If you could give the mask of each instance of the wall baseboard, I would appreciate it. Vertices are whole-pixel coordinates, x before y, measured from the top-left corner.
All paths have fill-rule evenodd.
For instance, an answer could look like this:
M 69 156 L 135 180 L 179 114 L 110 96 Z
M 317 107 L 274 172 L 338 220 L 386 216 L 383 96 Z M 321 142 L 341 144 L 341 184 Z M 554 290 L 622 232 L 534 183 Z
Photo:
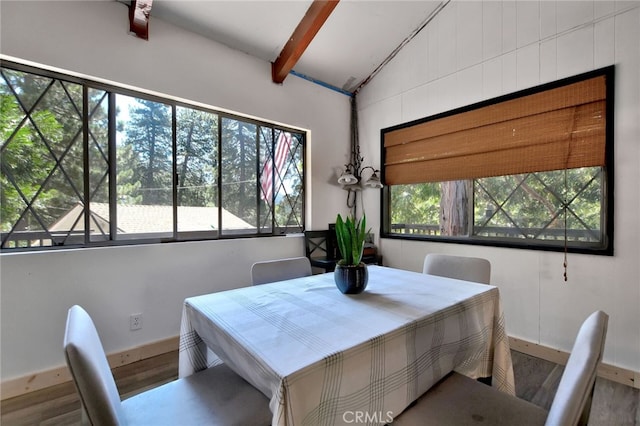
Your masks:
M 68 382 L 72 380 L 71 374 L 66 365 L 59 367 L 5 381 L 1 383 L 0 392 L 0 400 L 4 400 L 49 387 Z M 173 351 L 178 350 L 179 346 L 179 336 L 169 338 L 111 354 L 107 356 L 111 368 L 118 367 Z
M 67 367 L 64 366 L 1 382 L 0 401 L 71 381 L 72 377 Z M 179 346 L 179 336 L 165 339 L 111 354 L 107 357 L 111 368 L 117 367 L 178 350 Z M 565 352 L 513 337 L 509 337 L 510 348 L 516 351 L 562 365 L 566 364 L 569 354 Z M 640 373 L 619 367 L 602 363 L 598 370 L 598 376 L 628 386 L 640 389 Z
M 528 355 L 562 365 L 566 365 L 569 355 L 569 353 L 530 342 L 509 336 L 510 349 L 524 353 Z M 601 363 L 598 369 L 597 376 L 634 388 L 640 389 L 640 372 L 638 372 L 604 363 Z

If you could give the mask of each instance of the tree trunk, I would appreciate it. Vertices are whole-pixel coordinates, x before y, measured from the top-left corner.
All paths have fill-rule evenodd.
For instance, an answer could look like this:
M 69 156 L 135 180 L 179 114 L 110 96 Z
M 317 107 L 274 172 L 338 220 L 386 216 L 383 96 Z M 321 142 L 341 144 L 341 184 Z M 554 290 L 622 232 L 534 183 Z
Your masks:
M 192 141 L 195 124 L 194 121 L 191 121 L 188 133 L 186 137 L 185 145 L 184 150 L 184 160 L 179 174 L 178 191 L 178 205 L 184 205 L 186 201 L 185 191 L 186 177 L 188 170 L 188 163 L 190 159 L 191 155 L 192 147 Z
M 452 236 L 467 235 L 468 231 L 468 208 L 471 181 L 460 180 L 460 181 L 441 182 L 441 189 L 440 214 L 440 234 L 443 236 Z
M 239 194 L 238 211 L 237 215 L 244 219 L 245 215 L 245 205 L 246 201 L 245 194 L 245 185 L 246 179 L 245 160 L 245 144 L 246 144 L 244 132 L 243 133 L 244 128 L 243 124 L 239 122 L 238 131 L 238 136 L 240 144 L 240 179 Z

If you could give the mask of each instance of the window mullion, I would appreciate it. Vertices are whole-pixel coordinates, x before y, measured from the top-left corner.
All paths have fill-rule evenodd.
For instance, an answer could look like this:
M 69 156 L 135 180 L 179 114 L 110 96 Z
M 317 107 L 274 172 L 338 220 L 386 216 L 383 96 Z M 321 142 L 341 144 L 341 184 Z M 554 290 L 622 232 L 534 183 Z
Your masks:
M 271 210 L 271 230 L 272 236 L 275 232 L 276 222 L 275 218 L 276 216 L 276 208 L 275 204 L 276 192 L 275 184 L 276 168 L 276 154 L 275 156 L 276 148 L 276 143 L 275 128 L 271 126 L 271 156 L 270 160 L 272 165 L 271 170 L 272 175 L 271 180 Z
M 177 187 L 179 182 L 177 168 L 177 111 L 175 103 L 171 104 L 172 118 L 172 168 L 173 182 L 172 186 L 173 222 L 173 238 L 177 240 L 178 232 L 178 191 Z
M 83 171 L 84 189 L 83 193 L 84 199 L 84 236 L 85 244 L 90 244 L 90 238 L 91 228 L 90 223 L 91 213 L 90 204 L 91 200 L 90 193 L 90 173 L 89 150 L 89 96 L 87 84 L 82 84 L 82 91 L 83 95 L 82 116 L 83 138 Z
M 108 154 L 109 192 L 109 240 L 115 240 L 117 235 L 117 169 L 116 124 L 116 94 L 113 92 L 109 92 L 108 105 Z
M 261 161 L 261 155 L 260 132 L 263 126 L 257 125 L 256 128 L 256 157 L 255 161 L 256 179 L 255 185 L 256 203 L 256 213 L 257 233 L 260 234 L 262 233 L 261 213 L 260 193 L 261 184 L 261 175 L 260 171 Z
M 223 126 L 221 114 L 217 114 L 217 124 L 218 122 L 217 131 L 218 135 L 217 140 L 218 140 L 217 155 L 217 203 L 218 207 L 217 211 L 218 215 L 218 239 L 222 236 L 222 191 L 222 173 L 223 165 L 222 167 L 223 147 L 222 128 Z

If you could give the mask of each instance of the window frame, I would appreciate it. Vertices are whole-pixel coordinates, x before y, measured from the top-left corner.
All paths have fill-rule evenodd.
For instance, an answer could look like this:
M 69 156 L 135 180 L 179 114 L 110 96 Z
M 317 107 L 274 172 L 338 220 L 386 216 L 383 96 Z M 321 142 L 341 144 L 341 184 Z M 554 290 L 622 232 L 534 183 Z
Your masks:
M 385 184 L 382 190 L 380 206 L 380 238 L 448 243 L 523 249 L 613 256 L 614 250 L 614 141 L 615 65 L 606 67 L 515 92 L 423 118 L 381 129 L 380 134 L 380 153 L 382 161 L 381 179 Z M 385 180 L 385 160 L 386 152 L 384 144 L 386 133 L 406 128 L 503 102 L 538 93 L 603 75 L 606 79 L 606 103 L 605 156 L 606 164 L 602 169 L 602 198 L 601 203 L 604 216 L 603 224 L 606 228 L 603 233 L 604 239 L 600 247 L 578 246 L 572 245 L 570 240 L 566 245 L 552 244 L 542 240 L 477 237 L 472 234 L 474 223 L 473 208 L 475 201 L 471 199 L 469 208 L 472 214 L 469 218 L 469 236 L 437 236 L 391 233 L 391 191 Z M 476 179 L 469 179 L 474 187 Z M 476 196 L 473 190 L 472 196 Z
M 82 104 L 82 127 L 83 135 L 80 142 L 82 149 L 82 171 L 84 188 L 81 201 L 84 205 L 91 204 L 88 186 L 89 177 L 88 160 L 89 129 L 90 121 L 88 112 L 87 91 L 92 90 L 105 90 L 108 104 L 107 115 L 108 150 L 109 206 L 110 219 L 109 224 L 109 234 L 107 239 L 92 240 L 92 232 L 83 230 L 81 235 L 72 238 L 82 238 L 84 242 L 61 245 L 52 244 L 45 246 L 15 247 L 4 247 L 6 232 L 1 233 L 3 240 L 0 249 L 0 254 L 26 252 L 164 243 L 281 236 L 300 233 L 305 230 L 306 206 L 307 130 L 270 122 L 212 107 L 167 95 L 152 94 L 143 89 L 126 87 L 48 69 L 0 58 L 0 68 L 21 72 L 81 86 L 83 95 Z M 221 229 L 223 207 L 219 204 L 222 200 L 222 122 L 224 118 L 255 125 L 258 133 L 260 128 L 268 128 L 273 135 L 277 132 L 288 132 L 300 136 L 299 144 L 301 151 L 301 201 L 300 226 L 289 232 L 290 227 L 276 226 L 276 206 L 271 204 L 269 232 L 265 232 L 260 224 L 260 192 L 256 193 L 257 200 L 256 227 L 249 232 L 237 232 Z M 116 153 L 116 95 L 123 95 L 168 105 L 171 111 L 172 189 L 172 225 L 171 236 L 162 237 L 148 233 L 131 234 L 132 238 L 119 236 L 117 229 L 117 203 L 116 180 L 118 163 Z M 177 161 L 178 154 L 177 111 L 179 107 L 194 109 L 218 116 L 217 143 L 217 174 L 216 179 L 218 211 L 216 230 L 179 231 Z M 255 162 L 256 182 L 252 186 L 260 191 L 261 151 L 260 143 L 256 140 L 256 158 Z M 271 183 L 273 187 L 272 204 L 279 189 L 276 185 L 279 180 L 274 178 Z M 87 223 L 89 214 L 83 213 L 81 220 Z M 272 161 L 276 151 L 273 147 L 270 154 Z M 48 234 L 50 230 L 43 230 L 38 233 Z

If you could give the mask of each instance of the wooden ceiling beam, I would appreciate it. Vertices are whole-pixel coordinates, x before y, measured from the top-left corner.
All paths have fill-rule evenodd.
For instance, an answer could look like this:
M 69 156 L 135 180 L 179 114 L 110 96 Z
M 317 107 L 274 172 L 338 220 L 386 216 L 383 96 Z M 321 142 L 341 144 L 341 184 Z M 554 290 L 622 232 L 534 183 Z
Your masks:
M 272 65 L 272 78 L 273 82 L 278 84 L 282 83 L 288 74 L 293 68 L 315 36 L 337 5 L 340 0 L 314 0 L 276 60 Z
M 137 37 L 148 40 L 148 32 L 149 18 L 153 0 L 132 0 L 129 10 L 130 32 L 135 33 Z

